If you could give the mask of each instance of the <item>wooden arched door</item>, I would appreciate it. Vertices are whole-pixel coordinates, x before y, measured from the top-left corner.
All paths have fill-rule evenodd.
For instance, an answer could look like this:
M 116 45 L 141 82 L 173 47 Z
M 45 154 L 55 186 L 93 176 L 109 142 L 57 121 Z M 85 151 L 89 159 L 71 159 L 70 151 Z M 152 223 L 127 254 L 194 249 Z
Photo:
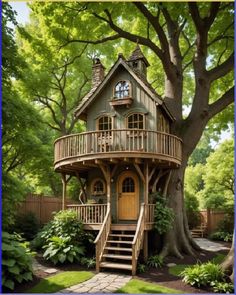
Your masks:
M 118 219 L 121 220 L 137 220 L 139 211 L 139 184 L 137 175 L 134 172 L 130 171 L 124 171 L 126 172 L 122 173 L 118 179 Z

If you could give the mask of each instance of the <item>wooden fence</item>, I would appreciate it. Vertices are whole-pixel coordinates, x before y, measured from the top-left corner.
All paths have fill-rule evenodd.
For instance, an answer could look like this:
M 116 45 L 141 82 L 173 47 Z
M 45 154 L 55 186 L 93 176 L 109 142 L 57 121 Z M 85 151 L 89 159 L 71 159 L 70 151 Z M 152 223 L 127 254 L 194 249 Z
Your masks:
M 52 213 L 55 212 L 60 211 L 62 208 L 62 199 L 61 197 L 57 197 L 47 196 L 35 194 L 29 194 L 23 202 L 21 202 L 17 209 L 18 213 L 21 214 L 26 214 L 27 212 L 31 212 L 35 214 L 40 224 L 44 224 L 51 220 L 52 218 Z M 66 200 L 67 205 L 77 203 L 73 200 Z
M 206 225 L 207 229 L 207 233 L 210 234 L 214 232 L 217 229 L 219 222 L 223 220 L 226 213 L 224 211 L 209 209 L 205 209 L 200 211 L 202 218 L 202 222 Z

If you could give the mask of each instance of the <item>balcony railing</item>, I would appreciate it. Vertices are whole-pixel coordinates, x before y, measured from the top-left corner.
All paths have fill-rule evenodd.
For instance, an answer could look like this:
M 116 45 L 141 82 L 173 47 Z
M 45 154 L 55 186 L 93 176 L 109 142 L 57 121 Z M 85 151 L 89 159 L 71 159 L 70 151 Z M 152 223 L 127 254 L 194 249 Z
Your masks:
M 170 159 L 174 159 L 180 162 L 181 160 L 181 140 L 177 137 L 173 135 L 161 132 L 147 130 L 133 129 L 117 129 L 119 130 L 99 131 L 85 132 L 61 137 L 55 141 L 55 163 L 64 159 L 79 157 L 98 154 L 106 154 L 125 153 L 129 152 L 131 153 L 136 152 L 140 154 L 146 154 L 166 156 Z
M 67 205 L 67 209 L 74 210 L 76 211 L 77 217 L 77 218 L 83 222 L 83 224 L 102 224 L 104 220 L 106 214 L 107 208 L 107 204 L 86 204 L 82 205 Z

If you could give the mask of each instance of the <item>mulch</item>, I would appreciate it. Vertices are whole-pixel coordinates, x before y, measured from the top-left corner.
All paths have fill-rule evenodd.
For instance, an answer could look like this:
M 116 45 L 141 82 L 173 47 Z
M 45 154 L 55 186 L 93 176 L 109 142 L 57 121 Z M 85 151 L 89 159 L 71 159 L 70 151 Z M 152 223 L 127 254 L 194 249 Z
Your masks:
M 142 274 L 138 274 L 135 278 L 144 280 L 150 282 L 157 283 L 166 287 L 176 289 L 182 291 L 189 294 L 194 293 L 208 293 L 209 295 L 209 290 L 200 289 L 192 287 L 182 282 L 181 278 L 171 275 L 168 270 L 169 268 L 166 266 L 160 269 L 151 268 L 146 272 Z M 183 260 L 173 257 L 169 257 L 165 259 L 165 263 L 185 264 L 190 265 L 196 264 L 198 261 L 202 262 L 206 262 L 213 259 L 218 253 L 227 254 L 228 252 L 227 250 L 223 250 L 218 252 L 202 251 L 197 257 L 189 256 L 184 256 Z M 48 274 L 43 271 L 37 271 L 33 277 L 33 281 L 20 284 L 16 286 L 14 291 L 3 291 L 3 293 L 23 293 L 37 284 L 42 279 L 52 275 Z M 53 264 L 44 260 L 41 255 L 37 255 L 36 259 L 39 263 L 49 268 L 54 268 L 58 269 L 58 273 L 65 271 L 80 271 L 89 270 L 75 263 L 71 264 L 60 265 L 55 267 Z M 89 269 L 91 272 L 96 271 L 93 269 Z

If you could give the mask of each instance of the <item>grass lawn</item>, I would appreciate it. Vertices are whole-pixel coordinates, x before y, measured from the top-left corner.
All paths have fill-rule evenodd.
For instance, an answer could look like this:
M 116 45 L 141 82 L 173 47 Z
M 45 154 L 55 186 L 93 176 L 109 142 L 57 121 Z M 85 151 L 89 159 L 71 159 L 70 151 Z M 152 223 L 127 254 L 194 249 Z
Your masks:
M 93 277 L 94 275 L 93 273 L 85 271 L 65 271 L 67 272 L 60 273 L 41 280 L 37 285 L 30 289 L 25 292 L 28 293 L 53 293 L 61 290 L 70 286 L 78 284 L 87 280 Z
M 130 280 L 125 286 L 117 290 L 115 293 L 137 294 L 143 294 L 148 293 L 157 294 L 183 294 L 183 291 L 173 289 L 162 286 L 157 284 L 151 283 L 146 282 L 141 280 L 135 279 Z
M 177 265 L 169 268 L 169 273 L 172 275 L 176 276 L 180 276 L 180 273 L 187 267 L 191 266 L 192 265 L 188 265 L 180 264 L 181 265 Z M 221 264 L 224 259 L 226 255 L 222 254 L 217 254 L 216 257 L 211 260 L 211 262 L 215 263 L 216 264 Z

